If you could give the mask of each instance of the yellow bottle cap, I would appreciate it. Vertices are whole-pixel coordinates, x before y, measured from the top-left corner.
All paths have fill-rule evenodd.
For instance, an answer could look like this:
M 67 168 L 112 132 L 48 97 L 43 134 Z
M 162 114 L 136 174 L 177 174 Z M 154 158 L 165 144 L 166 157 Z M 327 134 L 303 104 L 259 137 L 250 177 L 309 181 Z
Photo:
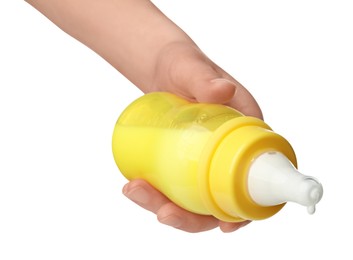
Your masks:
M 198 174 L 202 198 L 206 206 L 213 216 L 221 220 L 229 222 L 237 222 L 247 220 L 258 220 L 270 217 L 278 212 L 285 204 L 265 207 L 257 204 L 251 197 L 248 190 L 248 176 L 249 168 L 253 159 L 265 152 L 275 151 L 280 152 L 288 158 L 296 168 L 296 156 L 291 146 L 286 139 L 271 130 L 269 126 L 261 120 L 256 118 L 244 116 L 232 119 L 221 126 L 216 130 L 208 142 L 201 158 L 200 167 Z

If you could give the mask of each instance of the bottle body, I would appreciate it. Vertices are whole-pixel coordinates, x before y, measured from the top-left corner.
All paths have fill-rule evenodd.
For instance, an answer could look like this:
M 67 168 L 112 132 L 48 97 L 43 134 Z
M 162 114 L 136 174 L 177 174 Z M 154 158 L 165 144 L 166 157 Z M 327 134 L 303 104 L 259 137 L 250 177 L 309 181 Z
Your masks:
M 283 154 L 296 166 L 296 159 L 293 149 L 285 139 L 272 131 L 262 120 L 244 116 L 236 110 L 223 105 L 192 103 L 171 94 L 158 92 L 145 95 L 138 99 L 125 109 L 117 121 L 113 135 L 113 150 L 114 158 L 122 174 L 129 180 L 141 178 L 146 180 L 178 205 L 194 213 L 214 216 L 223 221 L 234 222 L 267 218 L 278 212 L 284 204 L 263 207 L 253 201 L 248 191 L 247 178 L 248 170 L 254 158 L 265 152 L 279 151 Z

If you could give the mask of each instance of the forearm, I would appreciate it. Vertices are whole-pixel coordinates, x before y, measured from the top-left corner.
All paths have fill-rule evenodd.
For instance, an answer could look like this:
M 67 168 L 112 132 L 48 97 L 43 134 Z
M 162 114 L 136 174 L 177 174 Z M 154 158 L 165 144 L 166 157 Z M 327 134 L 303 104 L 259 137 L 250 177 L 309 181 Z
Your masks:
M 153 81 L 155 65 L 161 50 L 173 42 L 193 42 L 190 38 L 178 27 L 164 15 L 148 0 L 26 0 L 34 7 L 41 12 L 64 31 L 84 44 L 100 55 L 132 82 L 143 91 L 147 92 Z

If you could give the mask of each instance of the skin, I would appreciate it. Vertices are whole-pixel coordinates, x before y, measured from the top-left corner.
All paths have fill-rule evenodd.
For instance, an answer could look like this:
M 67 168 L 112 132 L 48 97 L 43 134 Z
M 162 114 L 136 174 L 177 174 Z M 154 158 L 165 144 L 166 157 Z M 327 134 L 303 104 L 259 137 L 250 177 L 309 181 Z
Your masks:
M 247 89 L 205 55 L 196 44 L 186 33 L 163 14 L 151 1 L 145 0 L 28 0 L 26 1 L 64 31 L 91 49 L 102 57 L 135 85 L 145 93 L 156 91 L 169 91 L 192 101 L 225 104 L 235 108 L 246 115 L 262 118 L 262 113 L 256 101 Z M 244 226 L 250 222 L 234 223 L 227 223 L 210 216 L 197 215 L 178 207 L 144 180 L 132 180 L 123 187 L 123 194 L 135 203 L 157 215 L 158 220 L 162 223 L 187 232 L 200 232 L 210 230 L 218 227 L 224 232 L 232 232 Z

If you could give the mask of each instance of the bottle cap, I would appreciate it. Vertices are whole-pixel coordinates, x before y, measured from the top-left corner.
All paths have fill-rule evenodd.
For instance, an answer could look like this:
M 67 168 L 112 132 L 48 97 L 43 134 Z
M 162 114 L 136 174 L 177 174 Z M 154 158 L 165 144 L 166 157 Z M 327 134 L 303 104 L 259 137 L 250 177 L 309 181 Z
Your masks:
M 248 175 L 255 158 L 267 152 L 277 151 L 283 154 L 296 168 L 296 157 L 294 151 L 288 141 L 280 135 L 276 133 L 263 121 L 259 119 L 251 117 L 244 116 L 232 119 L 225 123 L 215 131 L 208 141 L 201 156 L 202 160 L 199 164 L 199 173 L 198 173 L 200 193 L 204 203 L 213 216 L 223 221 L 230 222 L 238 222 L 246 220 L 259 220 L 269 218 L 281 210 L 285 203 L 268 206 L 264 206 L 256 202 L 249 193 Z

